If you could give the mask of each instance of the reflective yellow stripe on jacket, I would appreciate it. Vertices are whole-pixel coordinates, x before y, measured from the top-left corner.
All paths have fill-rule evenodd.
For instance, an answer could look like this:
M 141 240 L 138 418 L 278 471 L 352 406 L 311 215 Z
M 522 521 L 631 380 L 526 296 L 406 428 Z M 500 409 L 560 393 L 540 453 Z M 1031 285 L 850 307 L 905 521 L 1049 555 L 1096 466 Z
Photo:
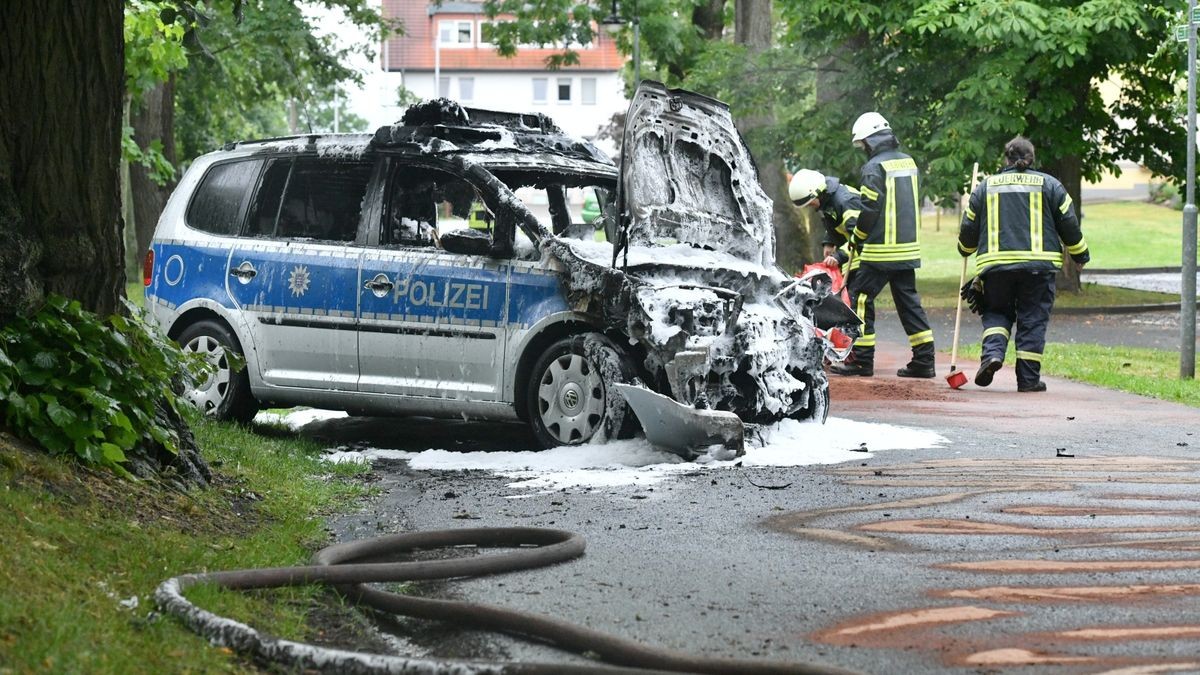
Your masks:
M 982 271 L 991 266 L 1044 260 L 1059 268 L 1063 261 L 1062 251 L 1045 251 L 1045 223 L 1046 219 L 1043 188 L 1045 181 L 1044 176 L 1024 173 L 1002 173 L 987 178 L 986 209 L 986 250 L 977 254 L 977 269 Z M 1009 205 L 1006 212 L 1001 206 L 1001 198 L 1012 199 L 1017 194 L 1028 209 L 1027 220 L 1018 227 L 1028 227 L 1029 237 L 1029 249 L 1002 248 L 1001 212 L 1007 213 L 1009 218 L 1014 218 L 1012 201 L 1004 202 Z M 1010 236 L 1017 223 L 1007 223 Z M 1069 196 L 1062 208 L 1069 209 Z M 1008 246 L 1014 245 L 1010 239 Z M 964 250 L 960 243 L 960 251 Z
M 880 165 L 885 173 L 885 202 L 882 206 L 881 213 L 884 229 L 881 243 L 864 243 L 860 259 L 866 262 L 903 262 L 920 258 L 919 232 L 920 228 L 920 208 L 918 179 L 918 170 L 914 160 L 910 158 L 883 161 Z M 898 179 L 909 178 L 909 183 L 912 194 L 914 214 L 914 226 L 911 238 L 898 230 L 901 216 L 898 212 L 897 185 Z M 862 188 L 863 196 L 876 199 L 880 196 L 867 188 Z M 867 239 L 867 233 L 856 232 L 860 239 Z

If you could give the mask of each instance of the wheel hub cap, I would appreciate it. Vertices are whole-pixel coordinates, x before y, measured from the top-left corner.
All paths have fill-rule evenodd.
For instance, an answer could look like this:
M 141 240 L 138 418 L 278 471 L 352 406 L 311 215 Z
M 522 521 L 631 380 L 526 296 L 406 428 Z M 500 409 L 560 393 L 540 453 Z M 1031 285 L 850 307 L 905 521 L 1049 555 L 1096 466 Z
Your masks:
M 565 411 L 573 414 L 577 412 L 581 401 L 581 396 L 578 385 L 573 382 L 563 387 L 561 398 L 562 405 Z
M 550 364 L 541 377 L 537 396 L 540 416 L 546 430 L 560 442 L 566 444 L 579 443 L 588 440 L 602 424 L 604 415 L 604 385 L 599 373 L 581 354 L 567 354 Z

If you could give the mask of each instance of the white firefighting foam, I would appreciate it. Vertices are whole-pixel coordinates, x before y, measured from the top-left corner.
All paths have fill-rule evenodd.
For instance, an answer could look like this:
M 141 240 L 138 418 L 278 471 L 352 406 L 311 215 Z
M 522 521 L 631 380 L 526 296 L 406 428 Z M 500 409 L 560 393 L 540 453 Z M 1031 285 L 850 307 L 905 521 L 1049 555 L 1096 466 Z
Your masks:
M 437 448 L 419 452 L 379 449 L 331 452 L 323 457 L 329 462 L 369 462 L 375 459 L 406 460 L 415 470 L 485 470 L 515 480 L 507 486 L 517 490 L 552 491 L 572 489 L 651 485 L 683 474 L 699 471 L 715 471 L 736 466 L 796 466 L 837 463 L 864 459 L 876 451 L 933 448 L 949 442 L 932 430 L 830 418 L 826 424 L 785 420 L 764 430 L 762 447 L 747 447 L 745 456 L 734 459 L 721 458 L 719 451 L 689 463 L 671 452 L 655 448 L 641 438 L 597 444 L 515 452 L 459 452 Z M 286 417 L 282 423 L 292 426 Z

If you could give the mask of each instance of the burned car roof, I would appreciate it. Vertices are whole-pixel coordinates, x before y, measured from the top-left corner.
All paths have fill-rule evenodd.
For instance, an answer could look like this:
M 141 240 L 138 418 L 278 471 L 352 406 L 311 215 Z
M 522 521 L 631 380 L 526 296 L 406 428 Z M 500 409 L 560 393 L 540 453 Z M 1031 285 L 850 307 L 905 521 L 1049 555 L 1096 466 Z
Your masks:
M 376 147 L 439 153 L 446 152 L 482 153 L 515 151 L 532 155 L 548 154 L 613 166 L 611 159 L 589 142 L 567 135 L 546 115 L 539 113 L 521 114 L 466 108 L 444 98 L 409 107 L 400 124 L 379 127 L 371 143 Z
M 540 113 L 513 113 L 464 107 L 448 99 L 437 99 L 410 106 L 398 123 L 381 126 L 372 134 L 310 134 L 240 142 L 224 146 L 228 150 L 237 147 L 260 146 L 263 151 L 297 151 L 314 150 L 321 155 L 359 156 L 370 150 L 382 150 L 424 156 L 466 155 L 474 162 L 492 168 L 567 168 L 594 176 L 616 178 L 618 169 L 606 154 L 588 141 L 566 134 L 547 115 Z

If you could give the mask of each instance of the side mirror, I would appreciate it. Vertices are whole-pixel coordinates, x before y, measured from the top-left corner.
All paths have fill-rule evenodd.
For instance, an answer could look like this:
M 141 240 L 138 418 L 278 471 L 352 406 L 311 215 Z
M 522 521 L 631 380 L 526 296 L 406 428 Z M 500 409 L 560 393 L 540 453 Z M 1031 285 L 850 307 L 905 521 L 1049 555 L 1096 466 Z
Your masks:
M 444 250 L 451 253 L 473 255 L 488 255 L 491 251 L 491 237 L 486 231 L 467 228 L 447 231 L 440 236 L 440 244 Z

